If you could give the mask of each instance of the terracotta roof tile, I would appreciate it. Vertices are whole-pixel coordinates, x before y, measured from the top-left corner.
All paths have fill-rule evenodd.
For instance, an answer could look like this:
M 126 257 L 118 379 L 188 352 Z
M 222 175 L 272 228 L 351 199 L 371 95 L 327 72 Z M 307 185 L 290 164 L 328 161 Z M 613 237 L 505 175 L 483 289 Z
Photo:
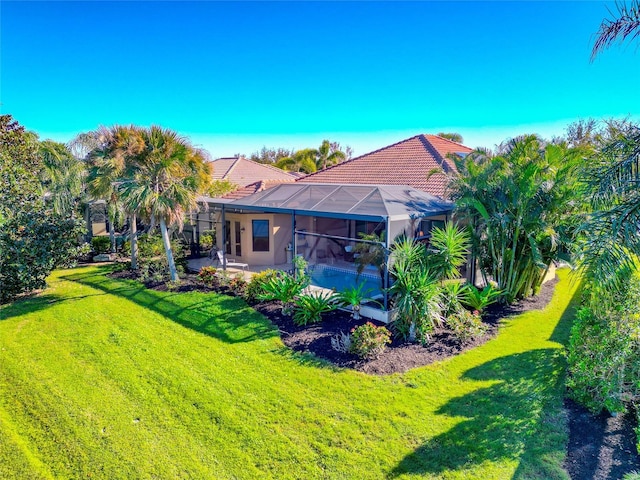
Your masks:
M 230 158 L 221 158 L 211 161 L 214 170 L 212 176 L 213 180 L 228 180 L 240 187 L 246 186 L 262 180 L 294 181 L 296 177 L 287 172 L 272 166 L 255 162 L 242 157 L 234 157 Z
M 273 187 L 280 184 L 285 183 L 293 183 L 294 179 L 290 179 L 286 180 L 261 180 L 237 189 L 223 196 L 222 198 L 235 200 L 246 197 L 255 193 L 260 192 Z
M 455 164 L 448 158 L 448 154 L 469 154 L 473 149 L 452 141 L 433 135 L 425 135 L 421 134 L 315 173 L 297 180 L 301 182 L 309 182 L 358 184 L 407 185 L 442 198 L 446 198 L 445 189 L 447 180 L 445 175 L 431 173 L 440 170 L 446 173 L 455 172 Z

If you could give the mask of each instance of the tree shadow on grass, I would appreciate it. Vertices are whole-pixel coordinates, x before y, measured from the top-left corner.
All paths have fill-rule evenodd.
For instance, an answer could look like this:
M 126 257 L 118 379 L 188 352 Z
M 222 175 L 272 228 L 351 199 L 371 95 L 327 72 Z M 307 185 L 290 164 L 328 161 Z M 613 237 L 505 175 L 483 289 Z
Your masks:
M 9 304 L 0 308 L 0 321 L 7 320 L 14 317 L 33 313 L 47 309 L 58 303 L 63 301 L 68 302 L 81 300 L 85 298 L 104 295 L 107 293 L 100 293 L 87 295 L 69 296 L 62 296 L 51 293 L 40 293 L 29 295 L 16 300 Z
M 215 294 L 198 293 L 198 301 L 193 301 L 193 295 L 188 293 L 168 293 L 148 289 L 139 283 L 131 280 L 115 280 L 93 271 L 92 273 L 74 273 L 60 277 L 66 280 L 80 283 L 113 295 L 125 298 L 141 306 L 159 314 L 185 327 L 218 339 L 227 343 L 241 343 L 278 336 L 278 331 L 264 317 L 249 307 L 242 299 Z
M 562 401 L 565 363 L 562 348 L 547 348 L 533 350 L 497 358 L 466 371 L 461 378 L 466 380 L 497 381 L 493 385 L 475 390 L 467 395 L 451 399 L 435 413 L 452 417 L 462 417 L 461 421 L 448 431 L 434 437 L 407 456 L 391 471 L 389 477 L 393 478 L 405 474 L 438 476 L 446 472 L 468 469 L 486 462 L 501 462 L 509 460 L 520 462 L 513 478 L 520 478 L 533 472 L 533 478 L 561 478 L 560 466 L 565 447 L 564 426 L 565 420 L 562 409 Z M 566 343 L 578 297 L 576 293 L 561 318 L 549 340 Z

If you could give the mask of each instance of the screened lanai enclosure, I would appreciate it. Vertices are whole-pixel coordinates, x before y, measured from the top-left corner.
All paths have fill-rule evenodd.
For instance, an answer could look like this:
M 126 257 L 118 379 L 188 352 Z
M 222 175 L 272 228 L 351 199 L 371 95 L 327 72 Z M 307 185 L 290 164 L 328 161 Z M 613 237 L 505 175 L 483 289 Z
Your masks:
M 249 263 L 249 270 L 258 270 L 269 267 L 291 271 L 292 256 L 301 255 L 308 263 L 312 285 L 340 291 L 363 283 L 370 297 L 377 297 L 383 305 L 387 306 L 385 290 L 389 283 L 389 247 L 398 236 L 403 235 L 428 241 L 432 226 L 442 226 L 452 211 L 453 205 L 427 193 L 406 186 L 382 185 L 285 183 L 237 200 L 200 197 L 203 207 L 192 223 L 194 230 L 215 228 L 217 247 L 237 262 Z

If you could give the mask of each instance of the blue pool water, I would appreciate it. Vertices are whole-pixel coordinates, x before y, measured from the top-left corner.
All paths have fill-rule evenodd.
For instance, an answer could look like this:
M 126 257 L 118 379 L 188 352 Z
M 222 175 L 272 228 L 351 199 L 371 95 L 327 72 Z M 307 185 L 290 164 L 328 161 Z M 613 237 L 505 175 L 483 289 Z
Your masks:
M 342 268 L 325 265 L 315 265 L 310 268 L 311 280 L 312 285 L 335 290 L 340 292 L 364 283 L 363 292 L 370 291 L 365 295 L 372 298 L 382 294 L 381 289 L 381 280 L 379 275 L 371 273 L 365 272 L 357 276 L 355 272 Z

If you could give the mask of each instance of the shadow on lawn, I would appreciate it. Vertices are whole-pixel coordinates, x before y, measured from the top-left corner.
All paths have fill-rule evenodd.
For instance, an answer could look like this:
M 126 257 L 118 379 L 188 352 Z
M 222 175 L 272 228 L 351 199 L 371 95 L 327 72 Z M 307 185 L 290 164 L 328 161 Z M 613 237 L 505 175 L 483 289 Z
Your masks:
M 487 461 L 519 460 L 518 468 L 513 478 L 519 478 L 533 471 L 538 472 L 536 478 L 557 478 L 559 461 L 546 465 L 545 460 L 562 456 L 564 451 L 563 426 L 566 420 L 563 415 L 562 404 L 565 362 L 562 349 L 550 348 L 532 350 L 495 359 L 466 371 L 461 378 L 466 380 L 487 381 L 498 381 L 489 387 L 478 389 L 466 395 L 452 399 L 435 413 L 455 417 L 465 417 L 462 421 L 446 432 L 435 437 L 404 458 L 392 471 L 389 476 L 393 478 L 403 474 L 436 475 L 471 467 Z M 567 343 L 579 293 L 575 293 L 549 340 L 563 344 Z
M 101 273 L 78 273 L 62 276 L 63 279 L 80 283 L 101 290 L 106 293 L 122 297 L 159 314 L 185 327 L 229 343 L 247 342 L 277 336 L 278 332 L 269 322 L 249 307 L 242 299 L 214 294 L 197 294 L 205 298 L 195 303 L 189 294 L 160 292 L 149 289 L 137 282 L 129 280 L 117 280 L 104 276 L 108 269 Z
M 29 314 L 46 309 L 60 302 L 64 301 L 68 302 L 81 300 L 85 298 L 104 295 L 107 293 L 101 293 L 95 294 L 74 296 L 70 297 L 49 293 L 33 294 L 20 298 L 0 309 L 0 321 L 7 320 L 13 317 Z

